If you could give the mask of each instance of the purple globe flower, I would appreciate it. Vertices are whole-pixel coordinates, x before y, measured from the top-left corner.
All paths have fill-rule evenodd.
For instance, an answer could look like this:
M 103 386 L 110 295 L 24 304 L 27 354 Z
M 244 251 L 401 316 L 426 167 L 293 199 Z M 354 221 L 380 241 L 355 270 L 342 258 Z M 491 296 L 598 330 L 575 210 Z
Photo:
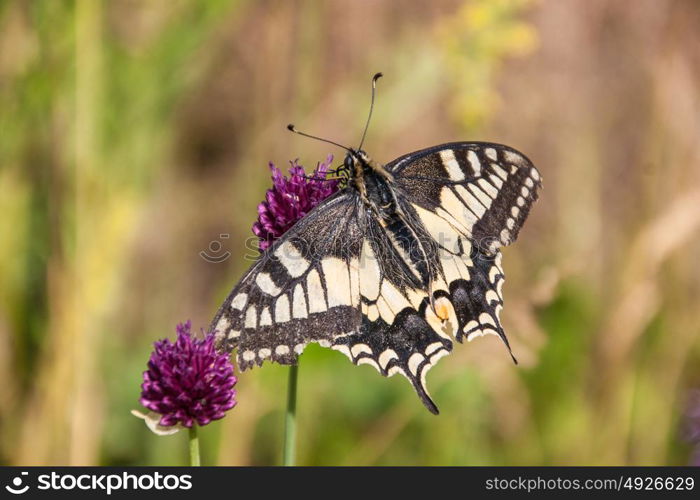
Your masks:
M 696 389 L 690 392 L 685 415 L 684 430 L 684 436 L 688 443 L 696 445 L 691 460 L 691 465 L 700 466 L 700 390 Z
M 272 172 L 273 187 L 267 191 L 265 201 L 261 202 L 258 207 L 259 216 L 252 228 L 255 235 L 259 237 L 259 248 L 261 252 L 268 248 L 275 240 L 281 236 L 322 201 L 339 189 L 339 181 L 326 179 L 328 169 L 334 157 L 330 154 L 324 162 L 319 163 L 311 176 L 306 176 L 303 166 L 299 165 L 296 159 L 290 163 L 289 178 L 285 177 L 280 170 L 271 162 L 269 166 Z
M 211 331 L 202 339 L 194 338 L 191 332 L 191 322 L 177 325 L 177 339 L 173 344 L 167 339 L 156 342 L 148 364 L 148 370 L 143 373 L 143 381 L 140 402 L 143 406 L 160 415 L 159 426 L 164 427 L 180 425 L 189 428 L 196 424 L 205 425 L 214 420 L 221 419 L 236 403 L 234 386 L 237 381 L 228 355 L 219 353 L 214 349 L 214 335 Z

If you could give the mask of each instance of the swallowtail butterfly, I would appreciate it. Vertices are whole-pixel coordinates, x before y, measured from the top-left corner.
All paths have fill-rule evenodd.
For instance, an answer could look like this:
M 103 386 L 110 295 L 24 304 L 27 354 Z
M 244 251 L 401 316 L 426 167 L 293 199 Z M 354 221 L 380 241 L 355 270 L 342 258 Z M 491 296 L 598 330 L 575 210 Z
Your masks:
M 239 367 L 244 370 L 267 361 L 291 365 L 311 342 L 343 352 L 355 364 L 370 364 L 384 376 L 403 375 L 409 380 L 423 403 L 432 413 L 439 413 L 426 388 L 426 373 L 439 359 L 452 351 L 454 343 L 493 333 L 510 348 L 499 318 L 503 304 L 502 291 L 504 280 L 500 248 L 514 242 L 541 188 L 541 176 L 527 157 L 508 146 L 483 142 L 454 142 L 412 152 L 383 165 L 371 159 L 360 147 L 348 149 L 341 171 L 346 177 L 345 187 L 319 204 L 262 254 L 228 296 L 212 321 L 220 349 L 236 350 Z

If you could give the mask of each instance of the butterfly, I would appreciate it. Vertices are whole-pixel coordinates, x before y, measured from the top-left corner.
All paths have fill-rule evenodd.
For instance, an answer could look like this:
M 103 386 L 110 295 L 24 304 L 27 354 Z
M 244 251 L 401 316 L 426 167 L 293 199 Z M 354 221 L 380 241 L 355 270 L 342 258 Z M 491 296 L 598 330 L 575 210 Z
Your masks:
M 318 205 L 261 254 L 228 296 L 212 320 L 220 350 L 237 350 L 237 360 L 242 370 L 270 361 L 292 365 L 310 342 L 340 351 L 356 364 L 370 364 L 383 376 L 402 375 L 408 379 L 428 411 L 439 413 L 426 388 L 426 372 L 452 350 L 455 343 L 490 333 L 501 338 L 510 353 L 508 340 L 499 319 L 503 303 L 502 289 L 504 281 L 501 248 L 514 242 L 541 188 L 541 175 L 525 155 L 508 146 L 485 142 L 452 142 L 412 152 L 383 165 L 361 150 L 364 135 L 359 148 L 349 148 L 339 172 L 345 178 L 344 187 Z

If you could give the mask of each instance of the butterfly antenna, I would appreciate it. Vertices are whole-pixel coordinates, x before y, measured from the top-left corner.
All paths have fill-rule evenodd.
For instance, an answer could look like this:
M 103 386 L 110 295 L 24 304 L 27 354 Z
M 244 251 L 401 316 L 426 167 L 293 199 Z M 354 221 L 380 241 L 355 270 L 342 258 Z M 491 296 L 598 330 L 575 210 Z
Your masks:
M 376 89 L 376 81 L 384 75 L 380 72 L 374 75 L 372 79 L 372 88 L 370 109 L 366 123 L 358 150 L 361 149 L 364 142 L 372 114 L 374 105 Z
M 339 147 L 344 149 L 349 152 L 351 152 L 351 149 L 345 146 L 333 141 L 308 134 L 302 132 L 297 130 L 293 124 L 287 125 L 287 129 L 293 132 L 302 136 L 317 140 L 331 144 Z

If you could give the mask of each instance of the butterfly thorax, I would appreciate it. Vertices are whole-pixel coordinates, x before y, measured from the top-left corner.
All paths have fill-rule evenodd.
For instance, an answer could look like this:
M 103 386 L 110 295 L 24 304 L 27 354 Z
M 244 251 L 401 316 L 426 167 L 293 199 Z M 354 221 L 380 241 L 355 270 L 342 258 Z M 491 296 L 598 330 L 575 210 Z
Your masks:
M 406 212 L 399 198 L 393 175 L 381 164 L 372 160 L 364 151 L 351 151 L 346 157 L 344 166 L 350 174 L 349 187 L 357 190 L 363 203 L 371 211 L 386 235 L 388 246 L 375 249 L 389 259 L 400 260 L 406 273 L 401 281 L 415 287 L 427 289 L 436 274 L 431 265 L 433 253 L 423 245 L 427 235 L 421 225 L 417 223 L 413 214 Z

